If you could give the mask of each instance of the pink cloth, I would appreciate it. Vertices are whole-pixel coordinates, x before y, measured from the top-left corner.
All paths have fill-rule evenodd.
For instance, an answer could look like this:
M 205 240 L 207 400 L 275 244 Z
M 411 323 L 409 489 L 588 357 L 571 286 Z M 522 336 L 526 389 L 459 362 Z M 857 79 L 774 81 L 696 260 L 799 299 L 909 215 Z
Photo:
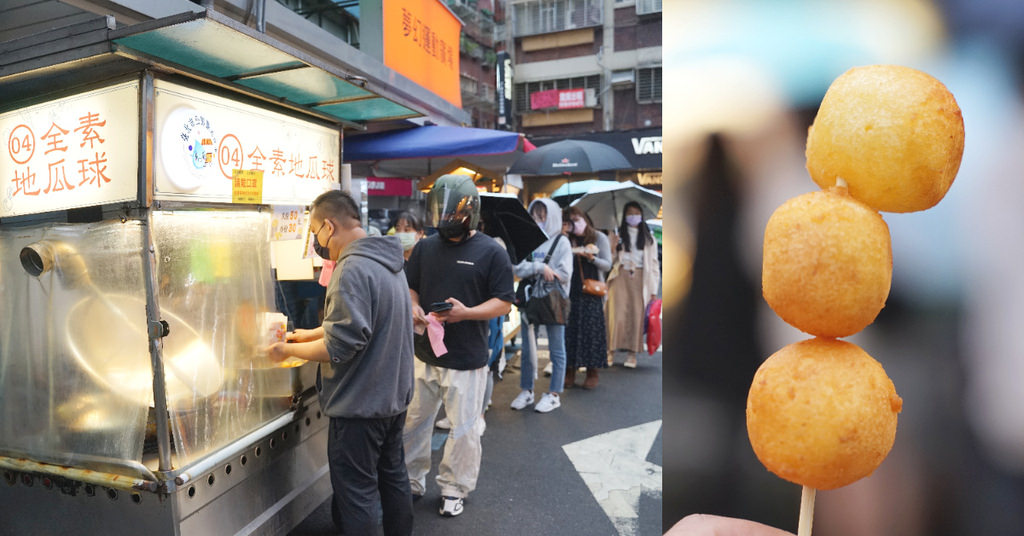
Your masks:
M 326 287 L 328 286 L 330 279 L 336 265 L 336 261 L 324 260 L 322 268 L 318 282 L 321 286 Z
M 428 323 L 427 330 L 428 335 L 434 355 L 440 357 L 448 352 L 443 341 L 444 337 L 444 327 L 433 313 L 429 313 L 427 316 Z

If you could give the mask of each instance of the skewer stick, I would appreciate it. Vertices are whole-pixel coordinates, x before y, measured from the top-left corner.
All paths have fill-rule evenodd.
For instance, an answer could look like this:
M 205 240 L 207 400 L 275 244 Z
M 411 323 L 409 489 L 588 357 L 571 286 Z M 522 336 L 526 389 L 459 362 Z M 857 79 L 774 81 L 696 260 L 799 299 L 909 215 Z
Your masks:
M 815 496 L 816 490 L 808 486 L 803 486 L 802 490 L 800 510 L 797 536 L 811 536 L 811 531 L 813 523 Z

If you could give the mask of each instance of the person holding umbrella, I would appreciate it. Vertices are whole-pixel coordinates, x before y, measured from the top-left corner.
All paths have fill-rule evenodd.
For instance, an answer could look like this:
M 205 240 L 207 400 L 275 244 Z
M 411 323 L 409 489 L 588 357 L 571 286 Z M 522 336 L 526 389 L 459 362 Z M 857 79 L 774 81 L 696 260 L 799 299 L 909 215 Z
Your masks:
M 575 261 L 570 286 L 570 312 L 565 334 L 567 358 L 566 387 L 575 386 L 575 373 L 578 367 L 586 367 L 586 378 L 582 386 L 585 390 L 595 388 L 599 383 L 598 369 L 607 367 L 607 353 L 606 328 L 602 296 L 584 293 L 583 279 L 604 280 L 604 275 L 611 267 L 611 255 L 609 239 L 605 234 L 594 228 L 589 217 L 577 207 L 571 206 L 563 210 L 563 219 L 572 223 L 570 238 Z
M 642 350 L 644 335 L 643 322 L 646 304 L 655 299 L 660 280 L 660 271 L 655 240 L 643 218 L 643 211 L 639 204 L 633 201 L 626 203 L 618 230 L 613 267 L 608 277 L 607 311 L 608 327 L 608 363 L 612 364 L 615 351 L 627 352 L 627 357 L 622 366 L 634 369 L 637 365 L 637 353 Z
M 569 286 L 573 263 L 573 257 L 569 240 L 563 238 L 561 210 L 557 203 L 549 198 L 539 198 L 529 204 L 529 213 L 550 238 L 532 251 L 532 255 L 514 267 L 514 274 L 521 279 L 534 278 L 534 284 L 558 284 L 551 292 L 562 292 L 563 296 L 570 296 Z M 560 394 L 563 390 L 566 367 L 565 338 L 565 326 L 558 324 L 543 324 L 547 335 L 551 362 L 553 366 L 549 390 L 534 407 L 536 412 L 546 413 L 560 407 Z M 509 406 L 514 410 L 520 410 L 533 403 L 535 398 L 533 391 L 537 368 L 537 352 L 536 343 L 539 324 L 529 324 L 527 314 L 521 314 L 523 330 L 523 342 L 520 386 L 522 390 Z

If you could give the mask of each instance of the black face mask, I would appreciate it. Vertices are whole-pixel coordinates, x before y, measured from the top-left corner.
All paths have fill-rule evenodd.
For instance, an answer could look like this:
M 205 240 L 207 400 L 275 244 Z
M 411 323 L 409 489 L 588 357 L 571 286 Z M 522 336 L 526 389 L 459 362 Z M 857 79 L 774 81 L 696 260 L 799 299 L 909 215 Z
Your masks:
M 321 246 L 318 242 L 314 241 L 313 248 L 315 253 L 325 260 L 333 260 L 330 255 L 329 248 L 325 246 Z

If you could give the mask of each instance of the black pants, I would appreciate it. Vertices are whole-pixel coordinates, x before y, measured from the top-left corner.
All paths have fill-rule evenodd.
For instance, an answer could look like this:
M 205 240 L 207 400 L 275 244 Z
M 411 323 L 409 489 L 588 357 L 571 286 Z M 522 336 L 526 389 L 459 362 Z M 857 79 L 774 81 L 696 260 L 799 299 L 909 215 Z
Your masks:
M 396 416 L 376 419 L 331 418 L 328 445 L 328 455 L 336 510 L 343 533 L 348 536 L 377 535 L 378 503 L 382 509 L 384 534 L 388 536 L 406 536 L 411 534 L 413 525 L 412 497 L 404 457 L 402 437 L 406 412 Z

